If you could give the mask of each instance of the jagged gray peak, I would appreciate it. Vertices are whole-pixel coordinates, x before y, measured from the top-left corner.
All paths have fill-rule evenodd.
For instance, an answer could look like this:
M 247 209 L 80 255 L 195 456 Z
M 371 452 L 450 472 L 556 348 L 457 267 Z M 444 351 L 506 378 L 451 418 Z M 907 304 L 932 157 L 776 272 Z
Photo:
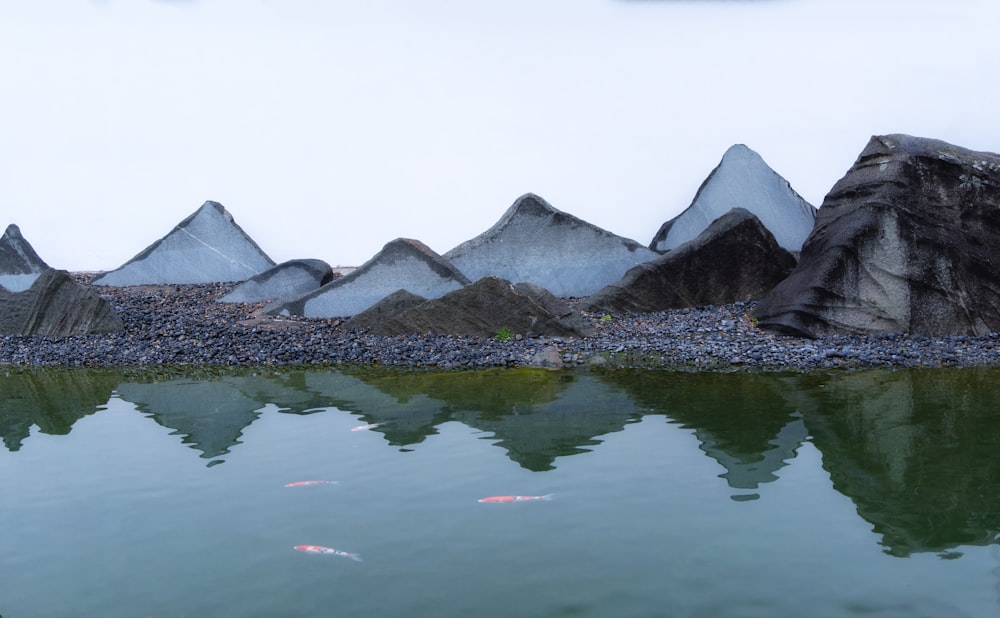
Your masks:
M 207 201 L 196 211 L 181 222 L 166 236 L 155 242 L 119 268 L 95 278 L 92 284 L 115 286 L 178 284 L 194 284 L 243 281 L 276 265 L 235 222 L 231 214 L 219 202 Z
M 0 240 L 0 286 L 15 293 L 29 289 L 41 273 L 51 268 L 39 257 L 30 244 L 22 235 L 18 226 L 10 223 Z
M 387 296 L 401 289 L 426 298 L 438 298 L 469 283 L 468 279 L 444 258 L 417 240 L 400 238 L 387 243 L 379 253 L 352 272 L 306 294 L 276 302 L 266 308 L 267 313 L 274 315 L 297 315 L 320 318 L 347 317 L 364 311 Z
M 534 283 L 561 297 L 575 297 L 586 296 L 618 280 L 630 268 L 656 258 L 658 254 L 632 240 L 621 237 L 555 208 L 539 196 L 529 193 L 520 197 L 489 230 L 449 251 L 443 255 L 472 281 L 490 275 L 511 281 Z
M 695 238 L 713 222 L 733 208 L 743 208 L 758 218 L 773 235 L 781 247 L 794 253 L 798 251 L 812 230 L 817 210 L 794 191 L 788 182 L 769 167 L 759 154 L 742 144 L 736 144 L 729 148 L 718 165 L 703 182 L 690 206 L 676 217 L 664 223 L 651 242 L 650 248 L 660 252 L 671 250 Z

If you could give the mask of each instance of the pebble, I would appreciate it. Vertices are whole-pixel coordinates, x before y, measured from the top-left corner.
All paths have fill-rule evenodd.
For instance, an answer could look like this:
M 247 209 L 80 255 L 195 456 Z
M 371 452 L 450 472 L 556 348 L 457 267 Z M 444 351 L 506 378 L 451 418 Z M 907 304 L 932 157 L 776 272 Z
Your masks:
M 844 336 L 812 340 L 768 333 L 759 329 L 751 318 L 755 303 L 610 316 L 582 314 L 596 325 L 597 334 L 584 338 L 515 337 L 505 341 L 489 338 L 427 334 L 390 338 L 342 328 L 342 320 L 263 316 L 263 304 L 232 304 L 215 302 L 235 284 L 127 287 L 94 287 L 95 291 L 110 301 L 126 325 L 122 333 L 53 339 L 15 336 L 0 337 L 0 365 L 62 366 L 257 365 L 325 365 L 358 364 L 451 369 L 538 365 L 539 351 L 553 349 L 564 366 L 628 367 L 700 371 L 790 370 L 885 367 L 999 366 L 1000 362 L 1000 335 L 932 337 L 900 335 Z M 78 274 L 78 282 L 89 284 L 85 276 Z

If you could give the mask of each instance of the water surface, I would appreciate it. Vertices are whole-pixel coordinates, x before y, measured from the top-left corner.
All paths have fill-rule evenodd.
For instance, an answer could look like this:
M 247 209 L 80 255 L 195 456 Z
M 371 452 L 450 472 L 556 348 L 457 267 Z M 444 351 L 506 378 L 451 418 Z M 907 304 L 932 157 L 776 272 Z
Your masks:
M 352 370 L 164 371 L 7 371 L 0 378 L 0 530 L 0 615 L 6 618 L 74 616 L 643 616 L 994 616 L 1000 609 L 1000 475 L 997 370 L 920 370 L 817 374 L 680 374 L 671 372 L 502 370 L 455 372 Z M 294 551 L 305 543 L 361 554 L 363 561 Z M 551 500 L 480 504 L 484 496 L 553 494 Z M 337 484 L 285 487 L 301 480 L 331 480 Z

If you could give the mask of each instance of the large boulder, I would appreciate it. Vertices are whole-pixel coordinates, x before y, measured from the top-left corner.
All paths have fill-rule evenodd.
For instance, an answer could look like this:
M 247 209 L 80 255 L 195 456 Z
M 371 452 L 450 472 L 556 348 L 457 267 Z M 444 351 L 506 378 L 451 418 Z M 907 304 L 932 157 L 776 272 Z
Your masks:
M 487 231 L 447 252 L 443 255 L 471 280 L 494 276 L 513 281 L 529 282 L 544 287 L 560 298 L 586 296 L 619 279 L 629 269 L 636 265 L 656 258 L 657 254 L 634 241 L 616 235 L 556 209 L 541 198 L 529 193 L 517 199 L 496 224 Z
M 221 302 L 236 303 L 249 303 L 274 300 L 298 296 L 315 290 L 333 280 L 334 274 L 331 266 L 326 261 L 315 259 L 298 259 L 284 262 L 245 281 L 234 288 L 231 292 L 219 299 Z
M 18 292 L 26 290 L 33 284 L 40 274 L 50 268 L 37 254 L 29 243 L 22 236 L 18 225 L 10 224 L 0 239 L 0 286 L 12 292 Z
M 649 246 L 660 253 L 671 250 L 695 238 L 712 223 L 731 209 L 742 208 L 754 214 L 774 236 L 780 246 L 790 252 L 798 252 L 813 227 L 816 209 L 793 190 L 789 183 L 766 164 L 759 154 L 740 143 L 729 148 L 718 165 L 703 182 L 690 206 L 677 216 L 663 224 Z
M 164 237 L 155 242 L 119 268 L 99 276 L 93 280 L 93 285 L 122 286 L 178 284 L 195 284 L 243 281 L 272 268 L 275 264 L 235 222 L 231 214 L 219 203 L 207 200 L 196 212 L 186 218 Z
M 567 304 L 539 286 L 526 283 L 513 284 L 497 277 L 486 277 L 437 299 L 425 300 L 405 292 L 395 294 L 345 323 L 343 327 L 362 329 L 381 335 L 403 335 L 429 333 L 491 337 L 506 329 L 511 333 L 529 336 L 548 336 L 575 337 L 593 334 L 594 328 L 570 308 Z
M 845 176 L 833 186 L 819 211 L 814 230 L 803 247 L 799 264 L 758 306 L 756 314 L 763 329 L 809 337 L 845 334 L 908 333 L 924 335 L 981 334 L 1000 331 L 1000 155 L 963 149 L 941 141 L 902 135 L 874 136 Z
M 399 289 L 427 298 L 436 298 L 468 284 L 469 280 L 450 263 L 418 240 L 397 239 L 387 244 L 370 260 L 347 275 L 335 279 L 316 290 L 299 296 L 283 299 L 266 307 L 266 313 L 273 315 L 297 315 L 316 318 L 348 317 L 360 313 Z
M 39 275 L 31 287 L 24 291 L 14 293 L 0 287 L 0 335 L 31 335 L 52 338 L 60 338 L 77 335 L 110 333 L 123 330 L 123 323 L 108 301 L 97 295 L 94 291 L 75 282 L 65 271 L 49 269 Z
M 780 247 L 774 237 L 753 214 L 742 208 L 731 210 L 714 222 L 695 239 L 678 247 L 655 260 L 633 268 L 617 283 L 603 289 L 583 302 L 579 308 L 590 311 L 613 311 L 650 312 L 673 308 L 718 305 L 762 297 L 790 273 L 795 264 L 795 258 L 790 252 Z

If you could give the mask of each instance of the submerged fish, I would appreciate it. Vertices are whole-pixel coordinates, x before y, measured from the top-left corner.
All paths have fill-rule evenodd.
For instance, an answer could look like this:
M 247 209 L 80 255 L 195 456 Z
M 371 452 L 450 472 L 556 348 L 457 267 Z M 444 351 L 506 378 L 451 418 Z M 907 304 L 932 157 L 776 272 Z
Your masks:
M 535 496 L 516 495 L 494 496 L 479 499 L 478 502 L 483 503 L 507 503 L 527 501 L 551 500 L 554 494 L 545 494 L 547 495 Z
M 308 480 L 304 481 L 299 481 L 286 484 L 285 487 L 297 487 L 308 486 L 321 485 L 338 484 L 338 481 L 322 480 Z
M 315 545 L 296 545 L 293 549 L 306 553 L 332 555 L 349 558 L 352 560 L 360 562 L 363 561 L 360 555 L 356 553 L 347 552 L 328 547 Z
M 359 426 L 351 428 L 351 431 L 359 431 L 372 429 L 380 426 L 384 423 L 371 423 Z

